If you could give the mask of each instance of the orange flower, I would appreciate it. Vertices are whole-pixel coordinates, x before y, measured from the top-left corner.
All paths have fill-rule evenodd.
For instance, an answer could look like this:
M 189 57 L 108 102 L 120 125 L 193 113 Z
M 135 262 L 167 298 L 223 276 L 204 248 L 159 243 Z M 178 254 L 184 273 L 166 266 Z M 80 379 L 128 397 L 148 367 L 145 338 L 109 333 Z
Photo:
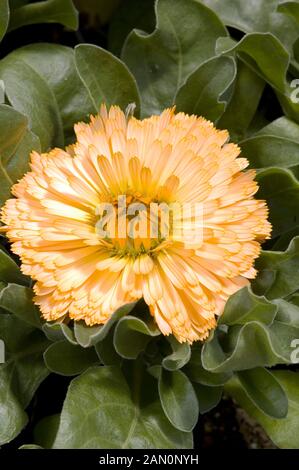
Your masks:
M 105 323 L 116 309 L 126 303 L 143 297 L 163 335 L 173 333 L 180 342 L 202 340 L 216 324 L 216 316 L 220 315 L 229 296 L 248 283 L 256 274 L 253 264 L 260 251 L 260 241 L 270 236 L 271 227 L 267 219 L 268 211 L 265 202 L 253 199 L 258 188 L 254 171 L 241 172 L 248 164 L 246 159 L 238 157 L 240 150 L 235 144 L 228 143 L 228 132 L 216 130 L 212 123 L 204 119 L 167 109 L 160 115 L 141 120 L 132 117 L 128 119 L 118 107 L 112 106 L 108 112 L 103 105 L 98 116 L 92 117 L 89 124 L 80 123 L 75 126 L 77 143 L 65 150 L 55 149 L 46 154 L 31 153 L 31 170 L 13 188 L 14 199 L 8 200 L 2 210 L 2 218 L 14 252 L 21 257 L 23 272 L 34 279 L 35 302 L 39 305 L 44 318 L 50 320 L 63 319 L 66 315 L 75 320 L 83 320 L 89 325 Z M 151 203 L 202 204 L 202 213 L 194 222 L 202 236 L 190 244 L 171 229 L 166 237 L 159 232 L 153 238 L 148 231 L 141 236 L 135 225 L 135 237 L 121 237 L 118 229 L 114 235 L 101 237 L 97 229 L 101 204 L 108 203 L 115 207 L 120 194 L 125 196 L 125 205 L 141 203 L 146 207 L 145 220 L 151 219 L 148 209 Z M 189 231 L 191 215 L 179 217 L 179 226 Z

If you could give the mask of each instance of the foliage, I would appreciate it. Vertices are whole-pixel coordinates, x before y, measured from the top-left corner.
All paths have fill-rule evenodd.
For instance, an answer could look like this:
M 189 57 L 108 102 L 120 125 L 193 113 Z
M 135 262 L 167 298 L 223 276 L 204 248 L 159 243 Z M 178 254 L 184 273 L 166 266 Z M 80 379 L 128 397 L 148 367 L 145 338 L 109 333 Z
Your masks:
M 15 258 L 10 257 L 5 239 L 1 238 L 0 265 L 0 337 L 6 344 L 6 362 L 0 366 L 0 445 L 12 441 L 28 423 L 28 406 L 42 381 L 51 373 L 72 377 L 62 410 L 57 414 L 46 417 L 36 425 L 34 443 L 25 442 L 23 447 L 66 448 L 189 448 L 193 446 L 192 432 L 199 416 L 218 404 L 223 393 L 230 395 L 263 426 L 275 444 L 281 447 L 299 448 L 299 375 L 291 358 L 299 331 L 299 98 L 292 81 L 299 77 L 299 3 L 262 0 L 180 0 L 114 1 L 106 11 L 95 2 L 77 2 L 77 9 L 107 25 L 105 39 L 95 44 L 79 44 L 73 49 L 64 45 L 36 43 L 7 52 L 5 45 L 0 62 L 0 79 L 6 93 L 0 105 L 0 204 L 10 197 L 10 187 L 27 171 L 30 150 L 45 150 L 73 142 L 73 123 L 87 120 L 90 113 L 96 113 L 100 103 L 119 104 L 124 110 L 131 101 L 136 103 L 136 114 L 144 117 L 173 105 L 179 110 L 204 116 L 229 131 L 232 139 L 239 144 L 251 167 L 258 169 L 259 196 L 268 202 L 274 237 L 264 245 L 264 250 L 256 263 L 259 274 L 250 288 L 244 288 L 231 297 L 213 335 L 203 344 L 180 344 L 172 337 L 163 337 L 152 322 L 144 301 L 127 305 L 116 311 L 105 326 L 89 327 L 82 323 L 44 323 L 33 303 L 30 280 L 20 272 Z M 77 43 L 78 13 L 71 0 L 46 0 L 38 2 L 23 0 L 3 0 L 0 6 L 0 39 L 6 44 L 26 26 L 41 23 L 61 23 Z

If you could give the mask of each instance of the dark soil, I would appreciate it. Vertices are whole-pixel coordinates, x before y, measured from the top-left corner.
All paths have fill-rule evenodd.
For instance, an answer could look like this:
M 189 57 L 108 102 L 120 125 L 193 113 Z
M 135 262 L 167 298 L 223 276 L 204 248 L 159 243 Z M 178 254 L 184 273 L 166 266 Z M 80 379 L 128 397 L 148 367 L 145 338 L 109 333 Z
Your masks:
M 269 448 L 274 449 L 276 447 L 268 437 L 260 425 L 247 415 L 245 411 L 237 406 L 230 398 L 223 398 L 217 407 L 204 415 L 199 421 L 194 434 L 195 448 L 200 449 L 219 449 L 223 450 L 232 449 L 264 449 Z

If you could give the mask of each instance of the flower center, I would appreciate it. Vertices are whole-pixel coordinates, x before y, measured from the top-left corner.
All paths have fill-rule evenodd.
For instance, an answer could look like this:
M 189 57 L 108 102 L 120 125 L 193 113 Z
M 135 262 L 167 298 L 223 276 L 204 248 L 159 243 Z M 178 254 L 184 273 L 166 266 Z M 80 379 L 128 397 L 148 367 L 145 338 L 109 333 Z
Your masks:
M 134 257 L 144 253 L 152 253 L 166 243 L 169 243 L 172 234 L 173 220 L 173 209 L 170 204 L 153 200 L 149 197 L 145 197 L 138 193 L 133 193 L 127 192 L 99 205 L 96 210 L 96 231 L 99 237 L 107 243 L 110 247 L 111 251 L 120 255 L 130 255 Z

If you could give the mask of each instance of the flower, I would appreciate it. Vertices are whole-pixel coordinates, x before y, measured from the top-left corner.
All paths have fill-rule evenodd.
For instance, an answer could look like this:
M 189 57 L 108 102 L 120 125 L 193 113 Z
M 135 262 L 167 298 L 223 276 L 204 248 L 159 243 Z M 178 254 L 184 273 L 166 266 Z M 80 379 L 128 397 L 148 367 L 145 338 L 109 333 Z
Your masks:
M 126 117 L 119 107 L 111 106 L 109 113 L 103 104 L 99 115 L 91 117 L 90 124 L 80 123 L 74 126 L 78 142 L 64 150 L 56 149 L 40 155 L 34 151 L 31 155 L 31 170 L 11 189 L 15 198 L 7 200 L 2 211 L 2 220 L 13 250 L 20 258 L 22 272 L 34 279 L 35 302 L 39 306 L 44 318 L 49 321 L 68 317 L 75 320 L 83 320 L 89 325 L 105 323 L 116 309 L 124 304 L 143 298 L 163 335 L 173 334 L 181 342 L 203 340 L 216 325 L 216 317 L 221 314 L 228 297 L 249 282 L 256 274 L 253 264 L 260 252 L 260 242 L 271 234 L 271 226 L 267 219 L 268 211 L 265 202 L 253 198 L 258 188 L 253 170 L 243 171 L 248 165 L 247 159 L 239 157 L 240 149 L 234 143 L 228 143 L 228 131 L 216 129 L 211 122 L 195 115 L 175 114 L 174 109 L 167 109 L 160 115 L 141 120 Z M 170 230 L 167 237 L 158 232 L 154 238 L 147 232 L 141 236 L 135 226 L 135 237 L 120 237 L 119 230 L 113 235 L 103 237 L 98 234 L 99 208 L 104 202 L 115 207 L 119 196 L 125 197 L 125 205 L 140 203 L 145 205 L 145 220 L 151 219 L 148 207 L 152 203 L 201 204 L 203 214 L 192 219 L 202 236 L 190 243 Z M 191 214 L 178 219 L 179 225 L 188 231 L 191 225 Z

